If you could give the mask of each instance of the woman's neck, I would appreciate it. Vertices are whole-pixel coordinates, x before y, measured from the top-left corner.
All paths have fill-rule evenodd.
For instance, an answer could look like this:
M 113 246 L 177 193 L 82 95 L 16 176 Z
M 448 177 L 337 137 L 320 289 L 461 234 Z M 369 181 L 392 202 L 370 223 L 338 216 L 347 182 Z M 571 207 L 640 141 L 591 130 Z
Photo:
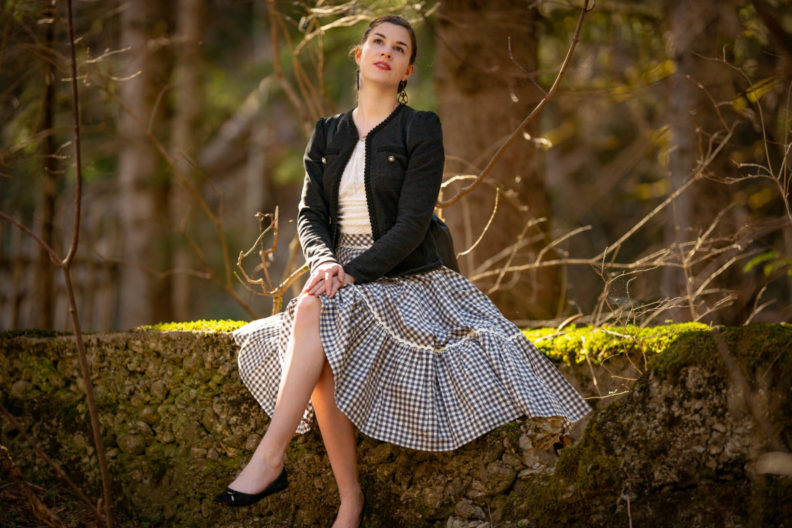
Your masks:
M 353 117 L 361 138 L 368 134 L 368 132 L 391 114 L 398 104 L 395 95 L 391 90 L 383 92 L 369 88 L 362 90 L 358 93 L 358 102 L 357 106 L 353 111 Z

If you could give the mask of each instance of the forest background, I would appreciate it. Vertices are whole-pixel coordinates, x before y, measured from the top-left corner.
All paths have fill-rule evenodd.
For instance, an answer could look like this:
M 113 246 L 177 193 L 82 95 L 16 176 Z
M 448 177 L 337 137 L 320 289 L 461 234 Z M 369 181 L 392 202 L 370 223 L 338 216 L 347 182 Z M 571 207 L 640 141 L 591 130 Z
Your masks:
M 302 153 L 316 118 L 354 107 L 354 63 L 347 53 L 374 16 L 398 11 L 413 22 L 418 34 L 417 69 L 407 88 L 410 106 L 438 112 L 443 124 L 447 162 L 442 200 L 449 200 L 485 170 L 488 176 L 475 189 L 439 211 L 451 227 L 463 272 L 491 297 L 508 317 L 523 325 L 557 324 L 571 317 L 586 323 L 650 324 L 688 320 L 730 324 L 789 320 L 792 304 L 792 210 L 789 197 L 792 114 L 792 2 L 787 0 L 599 1 L 586 16 L 572 60 L 558 91 L 524 131 L 519 125 L 547 93 L 571 44 L 581 1 L 312 2 L 263 0 L 85 1 L 74 2 L 82 128 L 83 194 L 81 242 L 72 270 L 83 328 L 103 332 L 161 321 L 212 318 L 251 319 L 271 314 L 273 297 L 262 295 L 303 265 L 293 226 L 303 176 Z M 26 225 L 61 255 L 68 246 L 74 221 L 75 166 L 71 119 L 71 85 L 64 2 L 48 0 L 5 1 L 0 22 L 0 210 Z M 62 275 L 36 243 L 9 222 L 0 222 L 0 328 L 71 329 Z M 487 169 L 497 149 L 517 130 L 517 140 Z M 302 283 L 300 278 L 284 292 L 286 301 Z

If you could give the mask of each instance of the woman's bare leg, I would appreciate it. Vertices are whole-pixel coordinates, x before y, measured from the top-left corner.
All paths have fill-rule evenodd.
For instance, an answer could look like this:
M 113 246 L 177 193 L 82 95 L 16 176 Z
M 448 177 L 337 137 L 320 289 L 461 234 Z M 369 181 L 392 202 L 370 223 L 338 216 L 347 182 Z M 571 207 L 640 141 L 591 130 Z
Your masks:
M 351 421 L 337 408 L 334 397 L 334 378 L 329 363 L 325 362 L 321 374 L 312 394 L 312 400 L 317 420 L 339 490 L 341 505 L 333 528 L 357 527 L 363 505 L 363 496 L 358 477 L 355 434 Z
M 251 494 L 260 492 L 276 479 L 281 471 L 286 447 L 294 435 L 313 390 L 319 378 L 326 360 L 319 334 L 319 314 L 322 302 L 316 296 L 304 295 L 299 299 L 296 309 L 292 333 L 287 347 L 283 381 L 279 389 L 278 397 L 272 419 L 264 436 L 255 451 L 250 461 L 229 487 L 233 490 Z

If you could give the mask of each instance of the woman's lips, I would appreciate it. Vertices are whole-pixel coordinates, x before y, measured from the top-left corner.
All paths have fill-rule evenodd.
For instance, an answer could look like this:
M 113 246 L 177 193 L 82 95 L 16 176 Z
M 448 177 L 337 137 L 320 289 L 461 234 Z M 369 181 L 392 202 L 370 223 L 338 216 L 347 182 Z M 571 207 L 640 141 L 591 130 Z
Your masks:
M 391 69 L 389 65 L 388 64 L 384 62 L 379 61 L 374 63 L 374 65 L 380 69 L 385 70 L 389 70 Z

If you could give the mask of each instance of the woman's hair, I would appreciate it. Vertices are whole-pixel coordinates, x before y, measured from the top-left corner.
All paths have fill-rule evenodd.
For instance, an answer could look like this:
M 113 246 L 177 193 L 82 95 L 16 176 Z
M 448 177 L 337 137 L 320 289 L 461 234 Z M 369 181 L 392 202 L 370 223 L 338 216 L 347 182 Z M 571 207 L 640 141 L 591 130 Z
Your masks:
M 409 22 L 404 18 L 398 15 L 386 15 L 375 18 L 371 22 L 365 31 L 359 44 L 355 45 L 350 51 L 351 56 L 365 42 L 373 29 L 383 23 L 389 23 L 403 27 L 408 31 L 410 38 L 410 44 L 411 50 L 409 64 L 413 64 L 417 55 L 417 42 L 414 30 Z M 408 83 L 403 80 L 399 85 L 398 91 L 401 92 Z M 356 85 L 359 89 L 359 81 L 356 81 Z

